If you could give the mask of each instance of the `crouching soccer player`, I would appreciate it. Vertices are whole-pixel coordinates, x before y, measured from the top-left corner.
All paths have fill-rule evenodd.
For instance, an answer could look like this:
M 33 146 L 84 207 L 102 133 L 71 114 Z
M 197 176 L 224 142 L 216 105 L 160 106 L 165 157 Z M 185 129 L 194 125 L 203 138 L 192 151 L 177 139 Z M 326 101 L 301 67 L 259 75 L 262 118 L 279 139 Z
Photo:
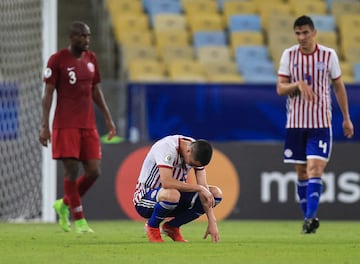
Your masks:
M 220 240 L 219 233 L 213 208 L 222 201 L 222 191 L 217 187 L 207 185 L 205 166 L 210 162 L 212 154 L 212 146 L 205 140 L 196 140 L 192 138 L 179 135 L 173 135 L 162 138 L 153 145 L 147 155 L 143 163 L 134 194 L 134 199 L 135 208 L 140 215 L 148 220 L 145 226 L 146 233 L 150 242 L 164 242 L 161 236 L 162 233 L 170 237 L 173 241 L 180 242 L 188 242 L 182 237 L 179 227 L 196 219 L 205 213 L 209 222 L 203 238 L 206 239 L 209 234 L 213 242 L 217 242 Z M 188 172 L 194 167 L 197 184 L 192 184 L 186 183 Z M 167 218 L 172 219 L 162 224 L 160 230 L 160 224 Z

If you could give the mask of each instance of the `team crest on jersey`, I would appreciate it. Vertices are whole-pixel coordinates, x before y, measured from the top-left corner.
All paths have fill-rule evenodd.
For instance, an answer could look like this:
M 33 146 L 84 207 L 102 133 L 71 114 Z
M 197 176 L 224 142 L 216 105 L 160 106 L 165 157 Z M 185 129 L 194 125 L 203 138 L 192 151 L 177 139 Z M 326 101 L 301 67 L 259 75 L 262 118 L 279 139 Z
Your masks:
M 320 61 L 319 61 L 316 66 L 317 71 L 318 70 L 322 70 L 321 71 L 325 70 L 326 66 L 324 62 Z
M 88 68 L 90 72 L 94 72 L 95 71 L 95 67 L 93 63 L 89 62 L 87 65 Z
M 171 155 L 169 154 L 165 156 L 165 160 L 166 162 L 170 162 L 171 160 Z
M 44 71 L 44 76 L 45 78 L 49 78 L 52 74 L 52 72 L 51 68 L 47 67 Z
M 284 154 L 285 157 L 289 158 L 293 156 L 293 153 L 291 149 L 285 149 Z
M 157 194 L 157 190 L 154 190 L 151 194 L 151 198 L 155 199 L 153 198 L 155 198 Z

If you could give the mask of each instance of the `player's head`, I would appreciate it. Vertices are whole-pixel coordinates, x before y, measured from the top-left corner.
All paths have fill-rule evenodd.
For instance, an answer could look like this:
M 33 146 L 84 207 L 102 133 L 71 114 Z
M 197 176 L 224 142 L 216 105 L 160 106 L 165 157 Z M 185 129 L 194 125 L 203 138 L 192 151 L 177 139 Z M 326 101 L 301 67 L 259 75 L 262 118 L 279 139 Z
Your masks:
M 70 42 L 72 50 L 79 52 L 85 51 L 89 49 L 90 35 L 91 34 L 90 29 L 88 25 L 81 21 L 75 21 L 70 25 L 69 32 Z
M 191 143 L 190 146 L 192 153 L 191 155 L 194 160 L 198 162 L 200 166 L 204 166 L 208 164 L 210 162 L 212 155 L 212 148 L 211 144 L 207 141 L 202 139 L 200 139 Z
M 316 31 L 312 19 L 308 16 L 303 15 L 303 16 L 298 17 L 295 21 L 293 27 L 295 35 L 302 51 L 307 53 L 313 51 L 315 46 L 315 41 Z
M 315 29 L 314 23 L 312 19 L 308 16 L 304 15 L 299 17 L 295 20 L 293 27 L 293 29 L 297 28 L 298 27 L 305 26 L 309 26 L 310 29 L 313 30 Z

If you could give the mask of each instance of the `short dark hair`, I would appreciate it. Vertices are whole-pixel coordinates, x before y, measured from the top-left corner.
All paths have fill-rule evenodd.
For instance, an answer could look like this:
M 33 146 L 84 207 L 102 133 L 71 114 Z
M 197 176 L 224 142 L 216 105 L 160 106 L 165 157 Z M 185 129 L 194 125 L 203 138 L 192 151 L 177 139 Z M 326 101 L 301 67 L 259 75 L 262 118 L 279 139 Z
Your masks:
M 295 20 L 293 27 L 294 30 L 296 27 L 300 27 L 305 25 L 309 25 L 312 30 L 316 28 L 315 27 L 313 21 L 309 16 L 303 15 L 299 17 Z
M 81 34 L 87 27 L 89 30 L 89 26 L 84 22 L 82 21 L 73 21 L 70 26 L 69 29 L 69 34 L 70 36 L 75 35 Z
M 193 152 L 193 157 L 196 161 L 200 162 L 201 166 L 203 166 L 207 165 L 210 161 L 212 156 L 212 152 L 213 152 L 211 144 L 206 140 L 202 139 L 200 139 L 191 143 L 191 147 Z

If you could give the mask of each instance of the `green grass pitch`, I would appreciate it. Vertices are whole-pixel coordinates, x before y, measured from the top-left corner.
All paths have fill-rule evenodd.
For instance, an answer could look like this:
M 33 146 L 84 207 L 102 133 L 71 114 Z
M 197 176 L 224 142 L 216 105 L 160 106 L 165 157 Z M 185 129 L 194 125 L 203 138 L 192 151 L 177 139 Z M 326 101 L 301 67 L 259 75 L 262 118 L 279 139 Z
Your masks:
M 276 264 L 287 263 L 285 264 L 310 263 L 343 264 L 360 263 L 360 222 L 350 221 L 321 221 L 320 228 L 316 234 L 306 235 L 300 234 L 301 226 L 301 221 L 250 221 L 246 220 L 232 221 L 227 220 L 218 223 L 222 242 L 216 244 L 211 242 L 210 237 L 206 240 L 202 239 L 206 226 L 206 222 L 194 222 L 184 226 L 182 230 L 183 235 L 190 243 L 175 243 L 165 236 L 165 243 L 149 243 L 144 233 L 143 222 L 125 221 L 89 221 L 90 226 L 95 230 L 96 234 L 78 235 L 74 232 L 66 233 L 62 232 L 56 224 L 40 224 L 34 223 L 20 224 L 0 222 L 0 263 L 28 263 L 65 264 L 80 263 L 124 263 L 128 264 L 157 263 L 169 263 L 173 264 L 182 263 L 214 263 L 218 264 L 239 263 L 249 264 L 253 263 Z

